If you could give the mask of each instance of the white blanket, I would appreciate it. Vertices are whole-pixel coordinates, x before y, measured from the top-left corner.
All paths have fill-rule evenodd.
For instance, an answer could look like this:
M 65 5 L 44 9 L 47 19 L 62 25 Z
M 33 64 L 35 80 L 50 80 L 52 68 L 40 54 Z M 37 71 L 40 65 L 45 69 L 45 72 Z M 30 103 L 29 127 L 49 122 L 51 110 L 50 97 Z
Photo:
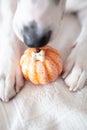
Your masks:
M 0 100 L 0 130 L 86 130 L 87 128 L 87 86 L 85 86 L 82 90 L 75 92 L 70 92 L 61 77 L 54 82 L 44 86 L 37 86 L 27 81 L 24 87 L 18 95 L 8 103 L 2 103 Z M 80 27 L 78 22 L 74 16 L 66 16 L 63 22 L 63 26 L 61 27 L 60 32 L 56 41 L 51 45 L 60 51 L 63 57 L 63 60 L 65 60 L 70 52 L 70 45 L 74 42 L 80 31 Z

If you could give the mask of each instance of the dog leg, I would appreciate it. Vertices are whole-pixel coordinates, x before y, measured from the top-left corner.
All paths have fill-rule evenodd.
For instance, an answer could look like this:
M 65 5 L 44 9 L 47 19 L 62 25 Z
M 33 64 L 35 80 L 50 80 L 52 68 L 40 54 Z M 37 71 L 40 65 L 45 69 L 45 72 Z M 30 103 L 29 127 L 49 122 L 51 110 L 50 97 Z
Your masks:
M 10 7 L 8 7 L 8 5 L 6 5 L 6 8 L 4 6 L 5 6 L 4 4 L 6 4 L 6 3 L 2 3 L 2 5 L 1 6 L 2 8 L 0 8 L 0 9 L 2 9 L 2 10 L 0 10 L 1 11 L 1 15 L 2 15 L 2 21 L 0 22 L 0 99 L 4 101 L 7 101 L 17 94 L 16 93 L 18 93 L 19 91 L 23 86 L 24 85 L 24 81 L 21 73 L 19 62 L 20 62 L 20 56 L 21 56 L 22 46 L 24 45 L 20 43 L 19 42 L 14 33 L 13 33 L 13 29 L 12 29 L 12 12 Z M 4 8 L 5 8 L 5 9 L 7 12 L 4 11 Z M 9 10 L 6 10 L 7 7 Z M 6 2 L 6 1 L 2 1 L 2 2 Z M 11 5 L 7 2 L 7 4 Z M 4 5 L 4 6 L 3 5 Z M 4 7 L 4 8 L 3 8 Z
M 75 43 L 76 44 L 73 44 L 72 50 L 64 65 L 64 72 L 63 77 L 65 81 L 65 83 L 69 86 L 69 90 L 71 90 L 76 91 L 79 87 L 79 89 L 83 87 L 87 78 L 87 9 L 86 9 L 82 10 L 82 11 L 78 13 L 78 17 L 80 21 L 81 25 L 81 32 Z
M 11 98 L 16 95 L 23 86 L 24 85 L 24 81 L 22 75 L 20 67 L 20 63 L 21 49 L 19 46 L 22 46 L 20 45 L 22 44 L 17 42 L 19 41 L 15 39 L 14 40 L 9 37 L 10 38 L 6 37 L 2 37 L 6 40 L 2 40 L 2 42 L 0 39 L 0 43 L 3 43 L 0 46 L 0 99 L 4 100 L 2 101 L 7 101 Z M 17 44 L 21 44 L 19 45 Z

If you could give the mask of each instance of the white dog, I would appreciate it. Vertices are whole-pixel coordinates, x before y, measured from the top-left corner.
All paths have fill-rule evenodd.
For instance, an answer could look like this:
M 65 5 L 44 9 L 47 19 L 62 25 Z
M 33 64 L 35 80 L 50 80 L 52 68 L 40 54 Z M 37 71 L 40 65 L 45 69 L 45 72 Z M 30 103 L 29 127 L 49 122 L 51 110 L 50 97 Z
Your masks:
M 20 90 L 24 83 L 20 68 L 19 61 L 24 45 L 23 43 L 24 43 L 28 46 L 33 47 L 38 47 L 36 48 L 43 46 L 49 42 L 50 41 L 54 39 L 58 32 L 59 27 L 64 11 L 65 3 L 66 5 L 66 9 L 70 12 L 76 12 L 81 24 L 81 32 L 79 36 L 73 45 L 73 48 L 65 64 L 64 69 L 64 73 L 63 77 L 66 83 L 69 87 L 69 89 L 74 91 L 78 88 L 81 88 L 84 84 L 86 80 L 87 74 L 86 75 L 87 69 L 87 0 L 66 0 L 68 1 L 62 0 L 11 0 L 0 0 L 0 62 L 1 60 L 0 67 L 0 97 L 3 101 L 7 101 L 11 98 L 16 95 L 16 93 Z M 19 40 L 23 42 L 19 43 Z

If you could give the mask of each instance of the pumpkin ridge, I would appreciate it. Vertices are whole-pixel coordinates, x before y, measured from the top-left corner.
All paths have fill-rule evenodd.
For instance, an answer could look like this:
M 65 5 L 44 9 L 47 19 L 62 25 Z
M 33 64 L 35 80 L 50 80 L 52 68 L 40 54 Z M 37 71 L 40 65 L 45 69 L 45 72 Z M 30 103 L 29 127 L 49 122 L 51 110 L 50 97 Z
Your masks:
M 50 77 L 49 82 L 51 82 L 55 80 L 58 76 L 58 70 L 54 62 L 48 57 L 46 57 L 46 64 Z
M 51 48 L 53 47 L 48 46 L 47 47 L 43 47 L 42 50 L 46 51 L 46 53 L 51 52 L 60 57 L 58 58 L 61 58 L 61 56 L 58 51 L 58 50 Z
M 38 85 L 40 83 L 37 71 L 37 61 L 35 64 L 34 73 L 35 71 L 35 77 Z
M 25 74 L 26 80 L 30 79 L 28 77 L 29 73 L 26 69 Z
M 52 60 L 56 63 L 58 68 L 60 69 L 58 69 L 59 71 L 59 75 L 61 73 L 62 69 L 62 59 L 60 55 L 60 57 L 54 53 L 50 51 L 49 51 L 47 55 L 50 56 Z M 56 58 L 55 57 L 57 57 L 57 61 Z
M 29 67 L 26 67 L 25 71 L 25 75 L 27 80 L 29 79 L 30 80 L 29 72 L 28 69 Z M 28 66 L 30 65 L 28 62 Z M 27 62 L 26 60 L 25 63 Z
M 60 68 L 59 62 L 58 64 L 55 60 L 54 60 L 52 56 L 48 56 L 49 58 L 50 59 L 54 62 L 57 68 L 58 72 L 59 75 L 60 73 L 60 72 L 58 68 Z
M 25 58 L 27 56 L 23 55 L 20 61 L 20 66 L 22 71 L 22 75 L 23 73 L 25 78 L 26 78 L 26 80 L 30 79 L 28 77 L 28 73 L 26 68 L 24 72 L 24 68 L 23 70 L 24 66 L 23 68 L 22 65 L 25 66 L 24 62 L 26 61 Z
M 46 61 L 42 62 L 44 63 L 44 68 L 45 68 L 47 72 L 47 76 L 50 81 L 51 77 L 49 73 L 48 68 L 46 64 Z
M 40 66 L 42 66 L 43 69 L 43 71 L 42 70 L 39 70 L 41 73 L 38 73 L 38 71 L 37 71 L 37 74 L 38 74 L 38 79 L 40 84 L 41 83 L 41 84 L 45 84 L 49 82 L 49 79 L 47 72 L 44 62 L 38 61 L 39 64 L 38 65 L 37 67 L 41 68 Z M 42 73 L 42 76 L 43 78 L 41 78 L 41 73 Z M 43 77 L 44 75 L 45 77 Z M 44 70 L 44 73 L 43 73 Z M 41 65 L 39 66 L 39 65 Z M 40 75 L 39 74 L 40 74 Z M 43 81 L 42 80 L 43 80 Z
M 61 58 L 60 54 L 56 52 L 55 53 L 53 49 L 52 51 L 47 51 L 48 55 L 50 54 L 55 55 L 60 58 Z

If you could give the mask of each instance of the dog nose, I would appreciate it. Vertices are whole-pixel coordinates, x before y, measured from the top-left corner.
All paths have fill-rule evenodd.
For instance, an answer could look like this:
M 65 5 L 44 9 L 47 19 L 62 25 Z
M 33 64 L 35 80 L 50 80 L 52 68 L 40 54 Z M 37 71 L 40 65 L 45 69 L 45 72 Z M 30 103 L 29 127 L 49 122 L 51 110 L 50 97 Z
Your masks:
M 42 47 L 48 43 L 50 39 L 52 31 L 51 33 L 50 29 L 49 31 L 45 30 L 40 30 L 35 23 L 33 23 L 29 26 L 24 26 L 23 31 L 23 36 L 24 42 L 28 47 L 32 47 L 37 48 Z

